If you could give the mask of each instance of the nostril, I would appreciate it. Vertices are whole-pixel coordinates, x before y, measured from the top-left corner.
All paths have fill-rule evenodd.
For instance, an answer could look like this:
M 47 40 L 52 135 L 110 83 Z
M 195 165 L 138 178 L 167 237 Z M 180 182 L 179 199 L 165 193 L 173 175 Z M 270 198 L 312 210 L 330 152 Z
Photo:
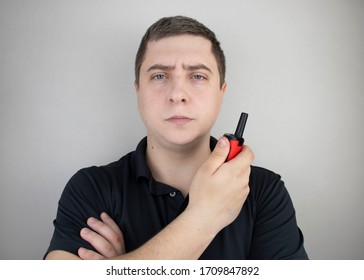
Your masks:
M 184 103 L 188 102 L 187 101 L 187 99 L 185 98 L 178 99 L 172 98 L 170 98 L 169 101 L 171 103 L 179 102 Z

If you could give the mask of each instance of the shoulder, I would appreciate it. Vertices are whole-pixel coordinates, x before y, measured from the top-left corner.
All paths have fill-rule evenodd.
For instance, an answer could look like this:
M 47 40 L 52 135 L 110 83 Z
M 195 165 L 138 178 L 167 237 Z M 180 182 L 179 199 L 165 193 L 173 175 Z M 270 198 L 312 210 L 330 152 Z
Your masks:
M 285 184 L 280 175 L 268 169 L 256 166 L 252 166 L 249 184 L 251 192 L 251 197 L 254 201 L 257 207 L 260 208 L 269 205 L 276 205 L 281 203 L 284 201 L 289 204 L 291 204 L 289 195 L 287 190 Z
M 130 171 L 130 157 L 132 153 L 129 153 L 117 161 L 112 162 L 106 165 L 85 167 L 77 171 L 70 179 L 66 185 L 64 190 L 63 195 L 80 196 L 85 197 L 109 195 L 116 190 L 115 186 L 120 186 L 120 181 L 126 178 L 124 176 L 131 176 Z
M 250 190 L 251 188 L 250 199 L 251 205 L 253 206 L 254 224 L 254 232 L 251 254 L 251 259 L 307 259 L 307 255 L 303 246 L 303 236 L 297 225 L 295 214 L 295 210 L 290 196 L 280 175 L 261 167 L 252 167 L 251 173 Z
M 251 176 L 254 180 L 255 179 L 261 178 L 259 179 L 265 178 L 265 179 L 269 178 L 273 178 L 280 177 L 280 175 L 269 169 L 258 166 L 251 166 Z
M 253 187 L 255 191 L 262 191 L 268 187 L 273 187 L 278 183 L 281 181 L 281 176 L 278 174 L 268 169 L 261 167 L 255 166 L 251 166 L 250 182 L 251 186 L 252 187 Z

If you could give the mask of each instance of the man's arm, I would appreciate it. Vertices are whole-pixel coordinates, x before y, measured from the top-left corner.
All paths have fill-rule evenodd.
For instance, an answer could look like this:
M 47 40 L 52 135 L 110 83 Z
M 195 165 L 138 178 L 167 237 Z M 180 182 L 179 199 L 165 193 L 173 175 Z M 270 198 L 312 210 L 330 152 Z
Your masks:
M 48 260 L 80 260 L 80 257 L 77 256 L 71 253 L 61 250 L 55 250 L 48 253 L 45 259 Z
M 112 241 L 108 240 L 111 230 L 110 226 L 100 221 L 98 231 L 94 228 L 95 232 L 90 231 L 86 234 L 81 234 L 81 236 L 99 251 L 97 252 L 83 248 L 78 249 L 78 256 L 68 252 L 60 250 L 51 251 L 46 257 L 47 260 L 58 259 L 56 260 L 105 259 L 123 259 L 127 260 L 148 259 L 197 259 L 210 243 L 215 235 L 213 232 L 207 234 L 208 225 L 201 224 L 198 226 L 190 226 L 199 223 L 198 219 L 190 219 L 195 215 L 191 213 L 187 215 L 183 213 L 158 234 L 139 248 L 127 254 L 123 250 L 120 254 L 116 253 L 115 248 L 120 242 L 116 240 Z M 100 231 L 100 227 L 107 229 L 108 233 Z
M 229 151 L 229 144 L 226 138 L 221 138 L 215 148 L 208 160 L 200 167 L 193 180 L 190 188 L 189 197 L 189 204 L 185 211 L 155 236 L 138 249 L 126 254 L 115 254 L 115 242 L 108 240 L 107 236 L 100 234 L 89 235 L 90 240 L 83 238 L 96 248 L 101 255 L 106 258 L 123 259 L 197 259 L 204 251 L 219 231 L 226 226 L 235 220 L 241 209 L 249 192 L 249 185 L 250 165 L 253 159 L 253 154 L 249 147 L 245 146 L 242 152 L 232 160 L 226 163 L 225 160 Z M 68 257 L 74 259 L 75 255 L 67 254 L 63 251 L 53 251 L 47 255 L 47 259 Z M 100 241 L 103 245 L 94 245 Z M 102 253 L 99 248 L 105 249 Z M 82 253 L 87 253 L 88 250 Z

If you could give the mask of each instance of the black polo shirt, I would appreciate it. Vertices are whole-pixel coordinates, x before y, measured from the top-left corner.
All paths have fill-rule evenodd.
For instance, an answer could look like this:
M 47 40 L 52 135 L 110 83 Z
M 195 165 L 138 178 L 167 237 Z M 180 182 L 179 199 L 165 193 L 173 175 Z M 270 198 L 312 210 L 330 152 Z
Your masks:
M 138 145 L 136 151 L 129 153 L 117 161 L 105 166 L 85 168 L 77 172 L 67 184 L 59 201 L 57 215 L 54 221 L 54 233 L 47 252 L 55 250 L 63 250 L 77 255 L 77 250 L 81 247 L 92 249 L 94 248 L 80 237 L 80 231 L 83 227 L 87 227 L 86 220 L 92 216 L 99 219 L 101 211 L 108 213 L 119 226 L 123 232 L 127 252 L 136 249 L 159 232 L 182 212 L 188 204 L 188 195 L 186 200 L 180 191 L 171 186 L 155 181 L 146 162 L 145 153 L 147 142 L 145 137 Z M 288 193 L 279 175 L 265 169 L 257 167 L 252 167 L 250 178 L 250 193 L 237 219 L 228 226 L 220 231 L 202 255 L 200 259 L 307 259 L 307 255 L 303 246 L 303 237 L 296 223 L 295 211 Z M 211 150 L 216 146 L 216 139 L 211 138 Z

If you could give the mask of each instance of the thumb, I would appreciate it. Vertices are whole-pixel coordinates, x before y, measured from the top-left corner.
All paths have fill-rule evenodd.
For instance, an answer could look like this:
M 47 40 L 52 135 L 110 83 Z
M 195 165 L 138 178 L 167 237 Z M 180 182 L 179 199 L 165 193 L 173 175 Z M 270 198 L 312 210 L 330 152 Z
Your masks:
M 209 169 L 211 173 L 213 173 L 225 162 L 228 155 L 230 149 L 230 145 L 228 139 L 225 137 L 221 137 L 218 141 L 217 145 L 215 147 L 210 156 L 205 163 L 207 169 L 208 168 Z

